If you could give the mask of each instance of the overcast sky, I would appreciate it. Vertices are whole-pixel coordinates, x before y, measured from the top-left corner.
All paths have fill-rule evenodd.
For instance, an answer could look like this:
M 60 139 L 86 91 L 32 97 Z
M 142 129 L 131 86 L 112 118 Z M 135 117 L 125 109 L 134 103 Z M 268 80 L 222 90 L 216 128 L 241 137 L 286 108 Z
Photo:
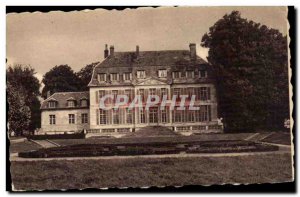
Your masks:
M 70 12 L 62 12 L 7 14 L 7 53 L 8 65 L 12 65 L 18 63 L 30 65 L 37 71 L 37 75 L 39 79 L 48 71 L 56 65 L 67 64 L 77 71 L 81 68 L 90 63 L 103 60 L 103 56 L 104 44 L 115 45 L 115 51 L 134 51 L 136 45 L 140 45 L 140 51 L 147 50 L 165 50 L 188 49 L 189 43 L 197 43 L 197 53 L 205 59 L 208 50 L 200 48 L 201 37 L 215 22 L 227 13 L 229 13 L 233 10 L 240 10 L 241 16 L 279 30 L 285 35 L 287 31 L 287 9 L 284 7 L 182 7 L 180 8 L 166 8 L 128 9 L 124 11 L 108 11 L 100 9 L 90 11 Z

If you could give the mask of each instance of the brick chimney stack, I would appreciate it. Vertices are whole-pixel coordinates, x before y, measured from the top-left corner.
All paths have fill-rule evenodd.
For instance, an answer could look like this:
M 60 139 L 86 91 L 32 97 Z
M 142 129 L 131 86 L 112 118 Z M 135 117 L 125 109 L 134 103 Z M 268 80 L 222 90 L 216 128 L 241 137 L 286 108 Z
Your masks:
M 110 47 L 110 56 L 112 56 L 113 58 L 114 54 L 114 46 L 112 44 Z
M 107 44 L 105 44 L 104 57 L 105 58 L 107 58 L 109 54 L 108 48 Z
M 192 60 L 196 60 L 196 44 L 194 43 L 190 43 L 189 48 L 190 46 L 190 56 Z
M 140 56 L 139 55 L 139 45 L 136 45 L 136 57 Z

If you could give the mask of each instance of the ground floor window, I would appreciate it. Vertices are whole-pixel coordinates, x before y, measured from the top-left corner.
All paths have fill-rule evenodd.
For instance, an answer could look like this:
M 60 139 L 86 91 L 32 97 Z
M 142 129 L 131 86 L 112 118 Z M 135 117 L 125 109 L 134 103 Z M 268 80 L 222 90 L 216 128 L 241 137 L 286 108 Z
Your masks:
M 133 117 L 132 119 L 133 113 L 132 109 L 128 109 L 127 107 L 126 112 L 126 123 L 128 124 L 132 124 L 133 122 Z
M 158 115 L 157 111 L 158 113 L 158 108 L 154 107 L 156 108 L 149 108 L 149 122 L 152 123 L 158 123 Z
M 182 110 L 174 110 L 173 113 L 173 122 L 182 122 L 183 115 L 184 111 Z
M 204 122 L 207 121 L 211 121 L 211 106 L 209 105 L 201 105 L 200 108 L 200 110 L 197 110 L 195 116 L 196 121 Z
M 81 116 L 82 120 L 82 124 L 84 124 L 88 123 L 88 114 L 87 113 L 83 113 Z
M 166 123 L 167 121 L 167 110 L 165 109 L 163 110 L 161 110 L 161 121 L 162 123 Z
M 55 115 L 49 115 L 49 121 L 51 125 L 56 124 L 56 120 Z
M 145 114 L 145 112 L 144 108 L 142 109 L 140 109 L 140 123 L 146 123 Z
M 100 124 L 106 124 L 107 122 L 107 118 L 106 111 L 102 109 L 100 109 L 99 112 Z
M 120 123 L 119 118 L 119 109 L 114 109 L 112 110 L 113 116 L 113 124 L 119 124 Z
M 69 114 L 69 124 L 75 124 L 75 114 Z

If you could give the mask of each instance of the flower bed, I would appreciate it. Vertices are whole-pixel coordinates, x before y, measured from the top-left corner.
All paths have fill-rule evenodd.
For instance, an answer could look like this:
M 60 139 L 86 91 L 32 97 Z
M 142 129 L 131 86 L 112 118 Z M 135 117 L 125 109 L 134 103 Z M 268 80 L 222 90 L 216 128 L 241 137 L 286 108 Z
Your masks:
M 191 153 L 226 153 L 247 152 L 270 151 L 275 151 L 279 148 L 276 146 L 265 145 L 253 142 L 243 141 L 215 141 L 213 142 L 194 142 L 180 143 L 176 142 L 160 143 L 155 143 L 139 144 L 140 143 L 131 144 L 82 144 L 59 147 L 48 148 L 40 149 L 36 151 L 24 152 L 19 153 L 19 157 L 34 158 L 59 157 L 84 157 L 95 156 L 134 155 L 144 155 L 167 154 L 178 154 L 182 152 Z

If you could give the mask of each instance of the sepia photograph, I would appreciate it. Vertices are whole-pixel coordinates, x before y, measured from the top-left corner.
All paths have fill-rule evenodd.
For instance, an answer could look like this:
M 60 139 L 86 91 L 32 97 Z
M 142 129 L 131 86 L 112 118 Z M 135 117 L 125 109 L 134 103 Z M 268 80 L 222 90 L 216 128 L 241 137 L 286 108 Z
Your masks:
M 290 61 L 288 7 L 283 6 L 231 7 L 178 7 L 97 8 L 68 11 L 56 10 L 45 12 L 6 12 L 6 129 L 8 144 L 8 169 L 11 179 L 11 190 L 17 192 L 55 190 L 65 191 L 72 189 L 82 190 L 90 188 L 100 190 L 115 188 L 120 189 L 133 188 L 201 186 L 224 185 L 272 184 L 294 182 L 294 148 L 292 131 L 294 123 L 292 116 L 294 104 L 292 100 L 293 90 L 291 79 L 293 74 Z

